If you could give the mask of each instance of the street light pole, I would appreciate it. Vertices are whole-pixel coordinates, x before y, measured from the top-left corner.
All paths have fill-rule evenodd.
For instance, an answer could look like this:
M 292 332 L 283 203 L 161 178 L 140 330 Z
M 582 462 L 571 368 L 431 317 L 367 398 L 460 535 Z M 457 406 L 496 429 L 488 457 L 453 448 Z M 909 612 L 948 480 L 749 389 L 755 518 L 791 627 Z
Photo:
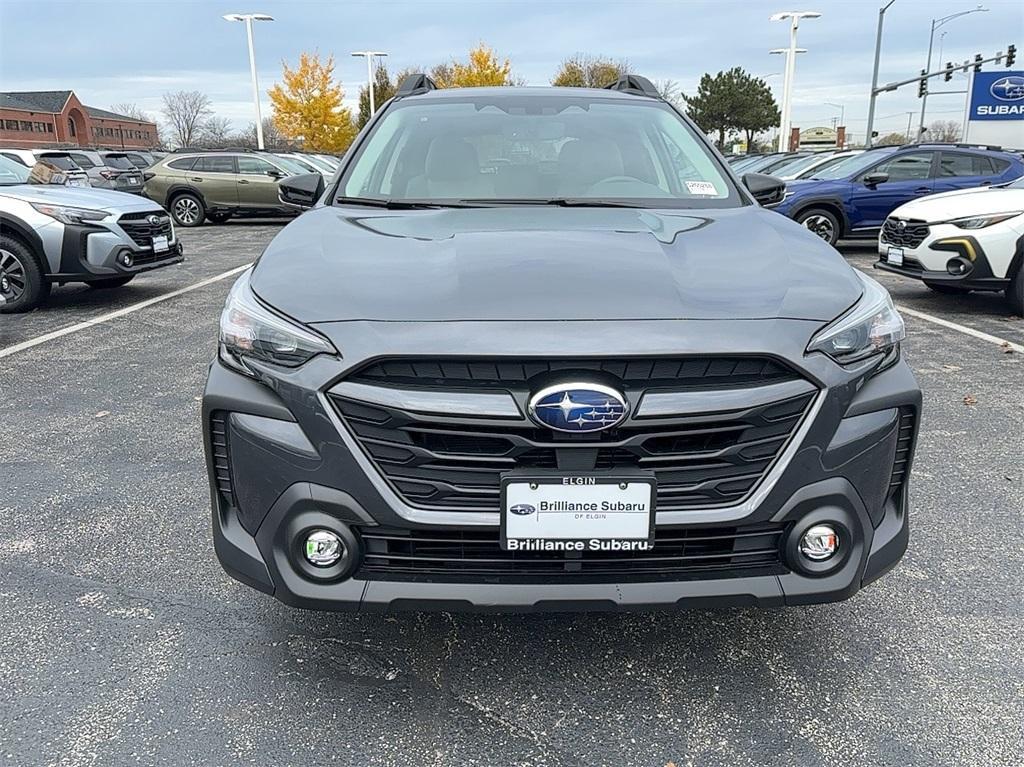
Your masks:
M 365 57 L 367 65 L 369 106 L 369 118 L 373 116 L 376 108 L 375 101 L 374 76 L 372 63 L 375 56 L 384 57 L 388 55 L 386 52 L 374 51 L 357 51 L 350 54 L 354 57 Z
M 841 110 L 840 111 L 839 124 L 845 126 L 845 105 L 831 102 L 824 102 L 826 105 L 835 107 Z
M 956 13 L 937 19 L 932 19 L 926 68 L 926 72 L 931 72 L 932 60 L 932 53 L 935 33 L 940 27 L 956 18 L 978 12 L 987 12 L 988 9 L 979 4 L 976 8 Z M 926 107 L 928 94 L 926 89 L 921 99 L 922 103 L 919 124 L 919 139 L 924 130 Z
M 877 28 L 871 91 L 866 131 L 865 146 L 871 148 L 873 141 L 873 126 L 877 93 L 878 78 L 884 16 L 885 12 L 896 0 L 890 0 L 887 4 L 879 9 Z
M 779 151 L 788 151 L 790 147 L 790 129 L 793 82 L 795 71 L 795 59 L 797 51 L 797 34 L 800 18 L 812 19 L 821 17 L 820 13 L 812 11 L 788 11 L 774 14 L 770 17 L 769 21 L 779 21 L 790 20 L 790 41 L 787 53 L 783 94 L 783 102 L 780 127 Z
M 790 56 L 791 48 L 779 48 L 768 51 L 774 55 L 783 55 L 786 59 L 783 76 L 783 85 L 782 108 L 780 109 L 781 121 L 779 129 L 780 136 L 778 150 L 785 151 L 789 144 L 789 121 L 788 112 L 790 101 L 791 77 L 791 70 L 790 59 L 795 57 Z M 807 49 L 797 48 L 791 51 L 795 54 L 807 53 Z M 786 135 L 784 148 L 782 135 Z
M 253 31 L 253 21 L 274 21 L 272 17 L 266 14 L 227 14 L 222 17 L 229 21 L 244 21 L 246 27 L 251 78 L 252 84 L 256 118 L 256 124 L 257 147 L 261 150 L 265 149 L 261 112 L 258 81 L 255 61 Z

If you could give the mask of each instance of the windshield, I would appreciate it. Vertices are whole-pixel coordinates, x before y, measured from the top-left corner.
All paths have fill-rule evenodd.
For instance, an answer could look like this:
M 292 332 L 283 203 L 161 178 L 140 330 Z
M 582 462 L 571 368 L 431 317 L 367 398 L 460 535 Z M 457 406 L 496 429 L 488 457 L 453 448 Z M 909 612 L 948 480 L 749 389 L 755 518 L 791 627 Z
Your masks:
M 816 169 L 807 178 L 814 180 L 834 180 L 856 174 L 888 156 L 892 152 L 880 151 L 867 151 L 860 154 L 849 157 L 827 167 Z
M 1024 177 L 1021 177 L 1012 182 L 1007 185 L 1007 188 L 1018 189 L 1024 189 Z
M 30 169 L 21 164 L 11 160 L 4 156 L 0 156 L 0 185 L 5 186 L 27 183 L 30 173 Z
M 395 101 L 359 148 L 354 161 L 346 169 L 340 189 L 341 197 L 399 201 L 441 201 L 504 204 L 566 200 L 595 205 L 601 200 L 640 207 L 734 207 L 744 200 L 726 178 L 711 152 L 670 106 L 654 100 L 610 98 L 599 96 L 518 94 L 469 96 Z
M 794 159 L 783 165 L 775 169 L 775 175 L 783 175 L 794 176 L 816 163 L 821 163 L 826 155 L 815 154 Z
M 301 159 L 306 163 L 314 167 L 322 173 L 333 174 L 333 169 L 323 161 L 320 158 L 308 155 L 304 155 Z
M 311 172 L 298 163 L 291 158 L 278 155 L 274 155 L 274 161 L 283 168 L 293 174 L 299 174 L 299 175 Z
M 308 173 L 319 173 L 321 172 L 317 167 L 306 161 L 293 156 L 285 157 L 278 156 L 282 163 L 286 163 L 290 168 L 295 168 L 297 173 L 303 174 Z

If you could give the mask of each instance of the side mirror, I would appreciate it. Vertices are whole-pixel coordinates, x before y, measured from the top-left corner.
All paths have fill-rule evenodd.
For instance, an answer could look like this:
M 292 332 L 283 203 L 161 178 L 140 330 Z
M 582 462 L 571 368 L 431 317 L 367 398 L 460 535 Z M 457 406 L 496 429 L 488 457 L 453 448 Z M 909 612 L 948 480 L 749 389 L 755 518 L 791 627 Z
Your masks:
M 318 173 L 309 173 L 287 177 L 278 183 L 280 201 L 286 205 L 305 209 L 313 207 L 322 195 L 325 189 L 324 178 Z
M 287 174 L 282 171 L 278 169 L 272 169 L 267 171 L 266 170 L 266 175 L 270 177 L 278 179 L 286 177 Z
M 862 177 L 862 182 L 868 187 L 873 188 L 880 184 L 887 182 L 889 179 L 889 174 L 880 172 L 869 173 Z
M 775 177 L 758 173 L 747 173 L 742 176 L 742 182 L 758 203 L 762 205 L 772 205 L 780 202 L 784 199 L 786 185 L 784 181 Z

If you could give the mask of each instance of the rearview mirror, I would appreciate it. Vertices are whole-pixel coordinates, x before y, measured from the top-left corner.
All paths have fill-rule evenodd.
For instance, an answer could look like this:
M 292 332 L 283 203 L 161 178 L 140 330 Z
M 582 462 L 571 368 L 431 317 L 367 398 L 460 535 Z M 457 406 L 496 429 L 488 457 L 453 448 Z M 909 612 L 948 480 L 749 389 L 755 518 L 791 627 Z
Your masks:
M 889 180 L 889 174 L 882 172 L 877 172 L 875 173 L 869 173 L 862 177 L 862 182 L 867 186 L 872 188 Z
M 323 177 L 317 172 L 287 177 L 279 182 L 279 198 L 281 202 L 287 205 L 304 209 L 313 207 L 322 195 L 325 187 Z
M 756 201 L 762 205 L 769 205 L 781 202 L 784 197 L 786 185 L 784 181 L 773 176 L 757 173 L 747 173 L 742 176 L 743 184 L 754 197 Z

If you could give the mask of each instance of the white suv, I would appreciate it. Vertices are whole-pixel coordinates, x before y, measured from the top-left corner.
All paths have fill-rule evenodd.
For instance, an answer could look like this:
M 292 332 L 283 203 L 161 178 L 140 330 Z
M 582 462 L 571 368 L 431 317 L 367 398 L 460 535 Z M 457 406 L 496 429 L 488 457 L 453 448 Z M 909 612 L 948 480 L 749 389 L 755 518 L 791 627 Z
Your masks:
M 1004 291 L 1012 309 L 1018 316 L 1024 314 L 1024 177 L 1011 183 L 997 187 L 981 187 L 930 196 L 899 206 L 886 220 L 879 235 L 879 260 L 874 267 L 920 280 L 937 293 L 962 294 L 972 291 Z

